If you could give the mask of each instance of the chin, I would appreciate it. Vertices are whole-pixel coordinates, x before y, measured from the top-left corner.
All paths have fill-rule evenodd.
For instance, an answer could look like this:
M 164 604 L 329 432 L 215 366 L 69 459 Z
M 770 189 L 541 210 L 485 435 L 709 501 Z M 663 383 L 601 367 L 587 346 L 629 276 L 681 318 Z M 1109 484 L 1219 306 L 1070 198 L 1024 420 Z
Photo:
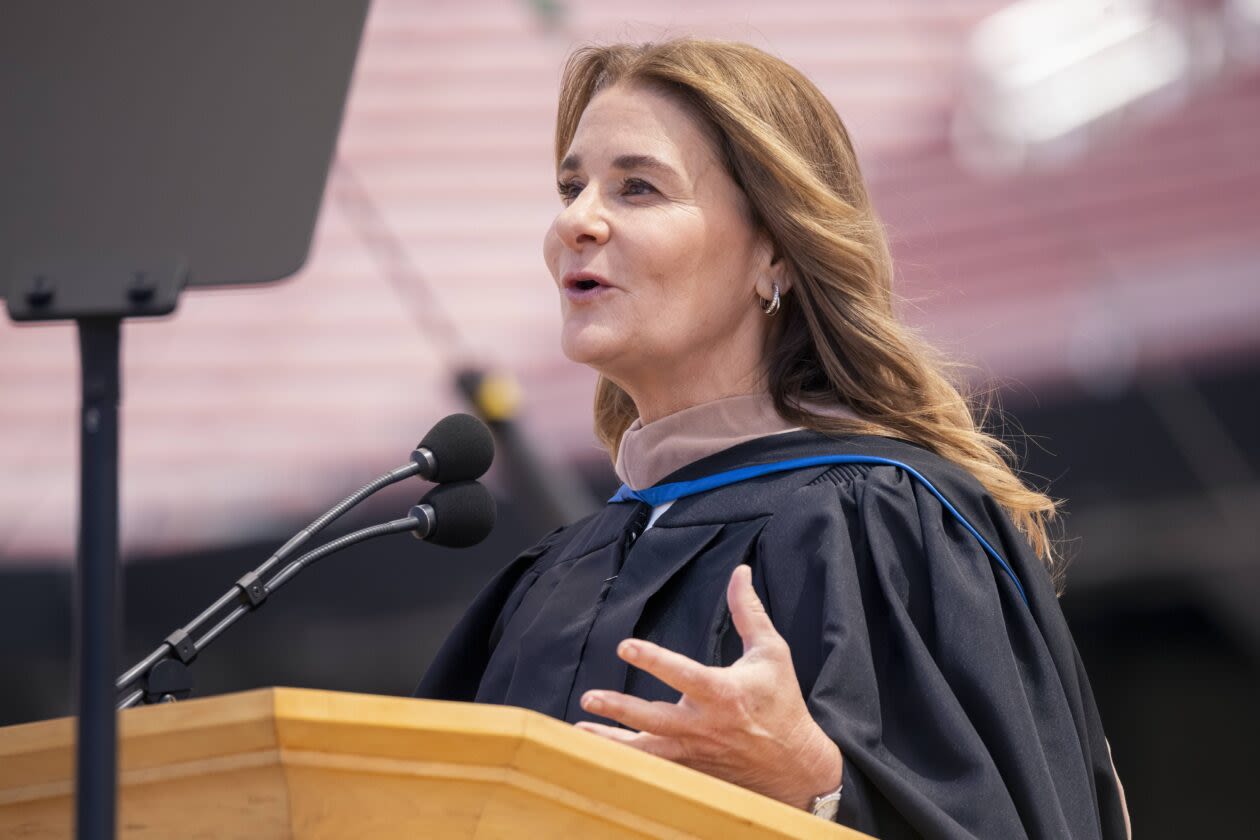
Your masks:
M 597 325 L 580 325 L 569 323 L 564 326 L 561 337 L 561 349 L 565 356 L 573 362 L 589 366 L 603 373 L 610 367 L 615 367 L 617 360 L 625 355 L 625 351 L 629 343 L 627 337 L 619 335 L 614 331 Z

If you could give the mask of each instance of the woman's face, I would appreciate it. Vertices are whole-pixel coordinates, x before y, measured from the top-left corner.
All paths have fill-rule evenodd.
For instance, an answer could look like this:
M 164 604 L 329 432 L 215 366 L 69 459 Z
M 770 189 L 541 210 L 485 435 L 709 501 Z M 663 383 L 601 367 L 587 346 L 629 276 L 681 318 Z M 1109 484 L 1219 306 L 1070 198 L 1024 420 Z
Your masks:
M 615 86 L 596 95 L 585 110 L 557 175 L 563 207 L 545 236 L 544 256 L 561 294 L 563 316 L 562 347 L 568 358 L 594 367 L 629 392 L 644 412 L 640 397 L 660 386 L 725 390 L 708 399 L 751 390 L 761 373 L 767 322 L 758 305 L 758 293 L 769 296 L 771 282 L 777 279 L 768 240 L 752 226 L 746 198 L 719 161 L 711 140 L 686 110 L 665 95 L 640 87 Z

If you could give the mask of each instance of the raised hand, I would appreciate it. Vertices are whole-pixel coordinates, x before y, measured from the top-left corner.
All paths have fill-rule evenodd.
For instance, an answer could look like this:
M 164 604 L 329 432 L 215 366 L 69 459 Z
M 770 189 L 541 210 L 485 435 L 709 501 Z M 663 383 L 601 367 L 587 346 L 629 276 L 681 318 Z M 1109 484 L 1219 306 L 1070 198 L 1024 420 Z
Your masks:
M 800 808 L 808 808 L 813 798 L 839 787 L 843 758 L 837 746 L 812 719 L 800 692 L 788 646 L 774 627 L 753 588 L 749 566 L 740 565 L 728 583 L 727 598 L 735 628 L 743 641 L 744 653 L 738 661 L 724 668 L 706 666 L 645 640 L 625 639 L 616 650 L 621 659 L 655 676 L 683 694 L 677 703 L 647 701 L 617 691 L 595 690 L 583 694 L 582 705 L 588 712 L 620 722 L 637 732 L 587 721 L 576 724 L 579 728 L 677 762 Z

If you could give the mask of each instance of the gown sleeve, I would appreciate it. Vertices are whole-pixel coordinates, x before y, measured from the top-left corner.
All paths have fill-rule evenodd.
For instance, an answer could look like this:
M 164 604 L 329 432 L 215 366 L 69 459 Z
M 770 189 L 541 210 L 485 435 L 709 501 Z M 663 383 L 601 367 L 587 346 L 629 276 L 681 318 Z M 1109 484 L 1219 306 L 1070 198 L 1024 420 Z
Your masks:
M 813 717 L 841 749 L 845 762 L 839 821 L 881 838 L 1123 838 L 1125 834 L 1113 773 L 1097 712 L 1047 572 L 1016 530 L 977 485 L 965 509 L 981 512 L 972 523 L 1009 562 L 1029 600 L 930 492 L 901 469 L 884 466 L 865 469 L 837 468 L 797 491 L 775 513 L 760 536 L 753 568 L 770 616 L 791 647 L 801 687 Z
M 471 702 L 476 699 L 481 680 L 501 629 L 511 616 L 528 586 L 530 576 L 537 562 L 560 541 L 566 529 L 562 527 L 550 533 L 538 543 L 520 554 L 484 587 L 444 642 L 413 693 L 418 698 Z

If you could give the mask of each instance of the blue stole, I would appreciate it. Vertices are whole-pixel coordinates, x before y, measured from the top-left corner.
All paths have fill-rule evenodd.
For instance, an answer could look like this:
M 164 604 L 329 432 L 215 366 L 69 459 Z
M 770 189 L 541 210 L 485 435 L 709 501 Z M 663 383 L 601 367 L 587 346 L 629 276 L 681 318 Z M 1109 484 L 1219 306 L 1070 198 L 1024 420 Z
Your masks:
M 1009 564 L 962 514 L 919 472 L 903 462 L 876 456 L 854 455 L 822 455 L 742 467 L 706 476 L 698 479 L 658 485 L 641 490 L 634 490 L 624 484 L 609 500 L 609 504 L 631 501 L 641 501 L 653 507 L 682 498 L 769 474 L 817 466 L 840 464 L 868 464 L 894 466 L 902 470 L 922 484 L 942 505 L 979 543 L 992 560 L 1001 568 L 1014 584 L 1022 600 L 1028 606 L 1028 599 L 1022 584 Z

